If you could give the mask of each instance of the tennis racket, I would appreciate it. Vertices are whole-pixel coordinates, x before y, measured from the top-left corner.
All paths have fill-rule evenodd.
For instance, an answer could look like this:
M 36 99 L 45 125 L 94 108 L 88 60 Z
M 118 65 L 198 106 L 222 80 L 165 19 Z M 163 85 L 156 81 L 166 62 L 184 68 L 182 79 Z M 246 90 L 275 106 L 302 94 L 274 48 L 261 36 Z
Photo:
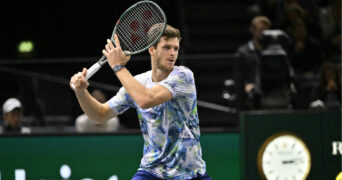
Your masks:
M 167 21 L 165 14 L 161 8 L 157 4 L 153 2 L 148 0 L 144 0 L 136 3 L 127 9 L 120 17 L 116 23 L 111 38 L 111 40 L 115 46 L 114 37 L 113 39 L 114 34 L 117 34 L 120 42 L 121 47 L 123 51 L 126 55 L 133 55 L 138 54 L 146 50 L 159 40 L 163 33 L 166 27 Z M 86 77 L 87 80 L 95 74 L 103 65 L 107 63 L 107 58 L 103 55 L 98 62 L 94 64 L 88 69 Z M 75 88 L 74 84 L 72 84 L 72 88 L 76 89 Z

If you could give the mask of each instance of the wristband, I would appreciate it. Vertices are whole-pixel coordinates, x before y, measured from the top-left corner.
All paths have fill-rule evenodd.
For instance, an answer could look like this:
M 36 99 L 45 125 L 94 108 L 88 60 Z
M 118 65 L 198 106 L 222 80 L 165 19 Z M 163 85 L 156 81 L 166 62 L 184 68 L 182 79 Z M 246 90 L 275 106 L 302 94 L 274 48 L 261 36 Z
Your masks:
M 115 65 L 113 69 L 115 73 L 122 69 L 123 68 L 125 68 L 125 65 L 123 65 L 117 64 L 119 65 Z

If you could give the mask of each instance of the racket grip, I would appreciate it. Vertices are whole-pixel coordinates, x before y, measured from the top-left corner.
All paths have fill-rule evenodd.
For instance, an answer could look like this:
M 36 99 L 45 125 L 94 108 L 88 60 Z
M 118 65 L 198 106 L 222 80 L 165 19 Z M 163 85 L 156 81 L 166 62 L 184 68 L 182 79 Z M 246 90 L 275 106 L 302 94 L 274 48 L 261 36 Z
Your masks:
M 94 64 L 87 70 L 86 79 L 87 80 L 91 77 L 102 67 L 99 62 L 98 62 Z M 71 84 L 72 89 L 77 90 L 74 84 Z
M 102 66 L 98 63 L 96 63 L 92 65 L 87 71 L 86 78 L 87 80 L 95 74 L 101 67 Z

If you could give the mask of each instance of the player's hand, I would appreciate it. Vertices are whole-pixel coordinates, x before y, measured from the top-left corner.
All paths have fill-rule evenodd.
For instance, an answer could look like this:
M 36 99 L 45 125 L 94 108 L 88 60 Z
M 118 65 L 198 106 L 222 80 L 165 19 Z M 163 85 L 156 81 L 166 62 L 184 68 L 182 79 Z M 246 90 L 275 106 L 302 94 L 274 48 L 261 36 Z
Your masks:
M 114 34 L 114 36 L 116 47 L 115 47 L 111 41 L 112 40 L 107 39 L 107 43 L 104 50 L 102 52 L 106 57 L 108 61 L 108 63 L 112 69 L 117 65 L 119 64 L 124 65 L 130 60 L 130 55 L 125 55 L 122 50 L 120 44 L 117 34 Z
M 87 89 L 87 88 L 89 85 L 88 81 L 86 79 L 87 69 L 85 68 L 84 67 L 82 72 L 78 72 L 78 73 L 71 77 L 70 83 L 70 87 L 75 91 L 81 91 Z

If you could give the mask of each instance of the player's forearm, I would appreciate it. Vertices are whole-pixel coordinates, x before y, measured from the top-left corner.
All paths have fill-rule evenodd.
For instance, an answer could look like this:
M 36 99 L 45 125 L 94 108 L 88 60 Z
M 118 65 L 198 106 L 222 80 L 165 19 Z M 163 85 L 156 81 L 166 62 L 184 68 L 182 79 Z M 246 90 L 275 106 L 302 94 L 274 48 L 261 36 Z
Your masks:
M 143 108 L 147 108 L 151 106 L 148 104 L 150 104 L 153 98 L 153 96 L 152 92 L 148 91 L 150 90 L 144 86 L 134 78 L 130 72 L 125 68 L 122 69 L 115 73 L 116 74 L 121 83 L 124 87 L 133 100 L 141 107 Z
M 104 110 L 103 105 L 96 100 L 89 94 L 88 90 L 85 89 L 84 91 L 76 91 L 75 93 L 79 103 L 82 109 L 87 116 L 91 119 L 99 123 L 103 123 L 107 121 L 108 119 Z

